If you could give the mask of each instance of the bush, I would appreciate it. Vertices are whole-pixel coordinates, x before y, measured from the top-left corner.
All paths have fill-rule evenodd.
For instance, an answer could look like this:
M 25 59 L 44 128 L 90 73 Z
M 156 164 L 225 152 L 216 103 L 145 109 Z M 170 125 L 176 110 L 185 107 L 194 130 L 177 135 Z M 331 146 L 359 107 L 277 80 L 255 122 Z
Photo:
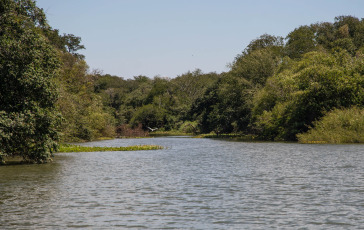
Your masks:
M 137 126 L 141 123 L 142 124 L 144 129 L 147 129 L 147 127 L 155 128 L 159 128 L 159 129 L 164 126 L 167 122 L 166 112 L 164 108 L 159 108 L 151 104 L 149 104 L 139 108 L 135 113 L 130 122 L 133 128 Z
M 298 134 L 297 137 L 300 143 L 306 143 L 364 143 L 364 108 L 353 107 L 348 109 L 337 109 L 333 110 L 325 115 L 321 120 L 314 122 L 314 127 L 309 129 L 307 133 Z
M 198 124 L 196 121 L 190 122 L 192 121 L 186 121 L 180 126 L 179 131 L 183 133 L 191 133 L 195 134 L 199 133 Z
M 143 131 L 142 124 L 139 124 L 137 127 L 133 128 L 130 127 L 126 124 L 125 124 L 118 126 L 116 129 L 117 137 L 121 138 L 122 137 L 145 137 L 149 136 L 149 132 L 148 132 L 144 130 Z

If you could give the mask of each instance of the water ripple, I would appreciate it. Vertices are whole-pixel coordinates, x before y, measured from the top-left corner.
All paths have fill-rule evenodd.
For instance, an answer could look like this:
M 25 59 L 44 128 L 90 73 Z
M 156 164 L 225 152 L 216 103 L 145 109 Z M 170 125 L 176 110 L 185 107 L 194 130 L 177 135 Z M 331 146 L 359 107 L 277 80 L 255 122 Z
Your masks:
M 274 228 L 287 229 L 360 229 L 364 224 L 364 180 L 363 145 L 305 145 L 278 143 L 252 143 L 230 142 L 216 140 L 184 138 L 153 138 L 147 139 L 112 140 L 100 142 L 85 143 L 85 145 L 124 146 L 135 144 L 156 144 L 170 147 L 166 150 L 129 152 L 71 153 L 57 155 L 55 163 L 46 165 L 0 167 L 0 229 L 123 229 L 127 228 L 142 229 L 269 229 Z

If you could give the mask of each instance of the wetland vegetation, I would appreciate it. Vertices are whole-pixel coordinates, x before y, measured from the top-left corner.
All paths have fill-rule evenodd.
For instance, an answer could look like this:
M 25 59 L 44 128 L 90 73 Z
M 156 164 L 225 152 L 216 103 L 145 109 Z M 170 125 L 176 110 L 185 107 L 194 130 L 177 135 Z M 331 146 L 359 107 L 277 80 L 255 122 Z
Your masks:
M 138 145 L 122 147 L 110 147 L 90 146 L 84 146 L 69 144 L 61 144 L 60 149 L 59 147 L 59 152 L 64 152 L 62 153 L 69 152 L 95 152 L 114 151 L 131 151 L 150 150 L 156 150 L 163 149 L 163 147 L 162 146 L 154 145 Z

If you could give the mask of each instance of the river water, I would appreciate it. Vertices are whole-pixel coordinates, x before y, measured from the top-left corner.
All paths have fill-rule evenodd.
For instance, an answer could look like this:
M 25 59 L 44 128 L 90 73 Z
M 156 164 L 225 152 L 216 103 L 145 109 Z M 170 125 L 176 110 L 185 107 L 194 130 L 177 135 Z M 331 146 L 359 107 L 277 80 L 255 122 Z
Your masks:
M 54 163 L 42 165 L 19 165 L 0 167 L 0 229 L 129 229 L 284 229 L 364 229 L 364 145 L 306 145 L 291 143 L 249 143 L 207 139 L 172 137 L 143 139 L 118 139 L 106 141 L 85 143 L 90 146 L 125 146 L 139 144 L 155 144 L 163 146 L 167 149 L 151 151 L 125 152 L 64 153 L 56 155 Z

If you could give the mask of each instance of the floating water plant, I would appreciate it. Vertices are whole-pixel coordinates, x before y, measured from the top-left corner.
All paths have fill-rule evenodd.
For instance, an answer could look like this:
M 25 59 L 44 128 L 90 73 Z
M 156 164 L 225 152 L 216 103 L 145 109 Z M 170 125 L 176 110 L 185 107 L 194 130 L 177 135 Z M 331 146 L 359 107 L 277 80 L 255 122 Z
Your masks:
M 111 151 L 131 151 L 150 150 L 156 150 L 163 149 L 163 147 L 158 145 L 139 145 L 123 147 L 105 147 L 87 146 L 83 146 L 67 144 L 62 144 L 60 147 L 59 152 L 92 152 Z

